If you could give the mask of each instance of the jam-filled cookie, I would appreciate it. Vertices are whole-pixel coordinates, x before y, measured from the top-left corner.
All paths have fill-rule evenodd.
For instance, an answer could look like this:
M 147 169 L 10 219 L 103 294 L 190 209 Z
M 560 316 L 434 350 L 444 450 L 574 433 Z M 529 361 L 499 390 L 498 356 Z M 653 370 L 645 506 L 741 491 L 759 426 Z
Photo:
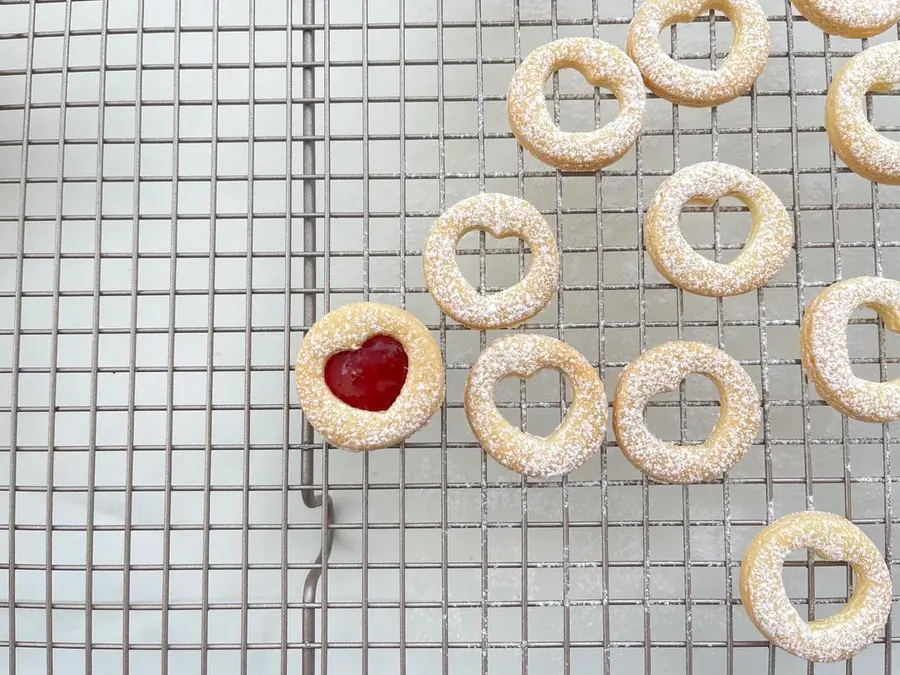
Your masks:
M 362 302 L 347 305 L 328 313 L 312 326 L 301 343 L 295 370 L 298 398 L 307 420 L 330 444 L 350 450 L 370 450 L 396 445 L 425 425 L 438 409 L 444 397 L 444 366 L 438 344 L 423 324 L 409 312 L 389 305 Z

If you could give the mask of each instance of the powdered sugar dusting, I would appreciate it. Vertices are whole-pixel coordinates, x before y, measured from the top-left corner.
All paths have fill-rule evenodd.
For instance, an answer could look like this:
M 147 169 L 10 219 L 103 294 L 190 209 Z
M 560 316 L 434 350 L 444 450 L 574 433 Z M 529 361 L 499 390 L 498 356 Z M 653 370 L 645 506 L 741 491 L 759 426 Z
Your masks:
M 606 433 L 607 402 L 603 385 L 596 371 L 580 353 L 561 341 L 542 335 L 514 335 L 494 342 L 482 353 L 470 372 L 465 393 L 465 409 L 472 430 L 486 452 L 509 469 L 536 478 L 547 478 L 566 474 L 579 467 L 601 447 Z M 515 428 L 501 416 L 493 400 L 495 386 L 502 379 L 510 376 L 528 378 L 544 368 L 556 369 L 566 375 L 573 389 L 573 398 L 564 420 L 551 435 L 545 438 L 534 436 Z
M 868 49 L 854 56 L 833 79 L 827 94 L 825 125 L 831 143 L 837 155 L 856 173 L 871 181 L 889 184 L 900 184 L 900 142 L 892 140 L 877 132 L 867 118 L 864 106 L 864 99 L 866 92 L 890 89 L 892 85 L 900 83 L 900 42 L 889 42 Z
M 718 478 L 744 456 L 756 435 L 761 418 L 759 395 L 750 377 L 738 363 L 724 352 L 705 343 L 674 341 L 665 343 L 644 352 L 624 369 L 619 379 L 614 399 L 613 416 L 614 430 L 620 450 L 633 465 L 655 481 L 670 483 L 696 483 Z M 652 434 L 645 422 L 644 411 L 650 399 L 659 393 L 674 390 L 687 375 L 692 373 L 705 375 L 715 383 L 722 400 L 720 417 L 708 439 L 700 445 L 684 446 L 665 442 Z
M 526 201 L 512 196 L 493 193 L 474 196 L 458 202 L 439 218 L 425 240 L 422 257 L 426 285 L 441 309 L 455 320 L 470 328 L 487 329 L 515 326 L 537 314 L 547 305 L 556 289 L 559 277 L 559 256 L 556 240 L 550 227 L 539 211 Z M 464 278 L 456 262 L 456 247 L 463 234 L 476 229 L 485 230 L 497 238 L 520 237 L 531 249 L 531 264 L 526 277 L 510 288 L 484 297 Z
M 689 292 L 716 297 L 738 295 L 760 287 L 780 271 L 788 257 L 793 243 L 793 227 L 784 205 L 773 191 L 757 177 L 738 167 L 716 162 L 704 162 L 681 169 L 661 185 L 648 208 L 645 225 L 645 245 L 659 272 L 673 284 Z M 707 259 L 692 249 L 681 232 L 679 222 L 681 211 L 688 202 L 710 204 L 724 196 L 733 196 L 745 202 L 750 208 L 753 223 L 750 235 L 740 254 L 730 264 L 723 264 Z
M 882 33 L 900 20 L 900 0 L 793 0 L 797 10 L 812 23 L 824 31 L 836 35 L 849 38 L 866 38 Z
M 627 43 L 627 52 L 640 69 L 647 87 L 657 95 L 677 104 L 700 107 L 721 105 L 747 92 L 762 72 L 769 56 L 771 36 L 766 16 L 757 0 L 647 0 L 636 13 L 630 25 Z M 702 13 L 711 9 L 722 11 L 734 23 L 735 37 L 732 51 L 716 71 L 702 70 L 677 63 L 663 51 L 658 38 L 662 29 L 676 22 L 689 22 Z
M 892 598 L 891 578 L 883 556 L 869 538 L 847 519 L 832 513 L 808 511 L 782 517 L 756 535 L 745 552 L 741 566 L 740 581 L 741 598 L 751 620 L 766 638 L 786 651 L 814 662 L 830 662 L 848 659 L 874 641 L 882 630 L 891 608 Z M 854 592 L 844 608 L 830 617 L 808 623 L 802 619 L 788 597 L 782 579 L 782 567 L 787 554 L 796 549 L 805 547 L 826 561 L 845 561 L 851 564 L 856 576 Z
M 637 139 L 643 123 L 646 95 L 639 71 L 625 53 L 616 47 L 597 39 L 579 37 L 556 40 L 534 50 L 517 68 L 509 85 L 507 99 L 510 126 L 518 141 L 540 160 L 559 169 L 571 171 L 595 171 L 614 162 L 624 155 Z M 554 123 L 544 98 L 544 85 L 553 72 L 563 68 L 573 68 L 581 72 L 591 85 L 611 88 L 618 100 L 620 108 L 617 116 L 602 128 L 589 132 L 564 132 Z
M 350 450 L 370 450 L 398 444 L 428 422 L 440 405 L 444 396 L 444 366 L 438 345 L 425 326 L 412 314 L 396 307 L 375 303 L 362 302 L 346 305 L 327 314 L 312 326 L 301 343 L 295 370 L 296 384 L 299 402 L 310 424 L 331 444 Z M 326 361 L 334 352 L 355 349 L 373 335 L 388 335 L 399 341 L 408 355 L 409 366 L 406 380 L 398 397 L 387 411 L 380 412 L 361 410 L 348 405 L 333 395 L 325 382 L 323 374 Z
M 889 330 L 900 332 L 900 281 L 877 277 L 859 277 L 837 282 L 819 294 L 805 311 L 801 326 L 801 357 L 805 372 L 822 398 L 830 405 L 848 416 L 865 421 L 885 423 L 900 419 L 900 378 L 882 383 L 864 380 L 853 373 L 848 354 L 846 327 L 853 312 L 860 307 L 869 307 L 878 313 Z

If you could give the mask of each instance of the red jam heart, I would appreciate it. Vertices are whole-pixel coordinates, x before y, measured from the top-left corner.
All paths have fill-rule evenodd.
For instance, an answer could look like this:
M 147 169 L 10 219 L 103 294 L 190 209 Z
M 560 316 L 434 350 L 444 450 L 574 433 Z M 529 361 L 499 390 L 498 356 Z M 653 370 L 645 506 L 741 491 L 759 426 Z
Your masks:
M 355 408 L 370 411 L 383 411 L 388 410 L 399 395 L 407 377 L 408 357 L 400 342 L 390 336 L 376 335 L 365 341 L 359 349 L 338 352 L 330 356 L 325 366 L 324 378 L 328 387 L 338 399 Z

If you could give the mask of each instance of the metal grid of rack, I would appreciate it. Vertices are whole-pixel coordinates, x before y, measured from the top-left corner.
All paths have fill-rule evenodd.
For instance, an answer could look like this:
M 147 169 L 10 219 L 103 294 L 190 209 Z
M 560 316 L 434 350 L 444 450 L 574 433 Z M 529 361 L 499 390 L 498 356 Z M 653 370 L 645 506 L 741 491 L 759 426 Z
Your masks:
M 825 36 L 779 0 L 763 1 L 774 34 L 770 64 L 752 93 L 716 110 L 683 109 L 651 97 L 645 131 L 629 156 L 594 176 L 563 176 L 523 154 L 506 127 L 503 93 L 513 68 L 530 49 L 557 36 L 593 35 L 623 46 L 633 0 L 304 1 L 200 0 L 6 0 L 0 3 L 0 317 L 0 429 L 4 428 L 0 482 L 8 507 L 1 622 L 10 673 L 327 672 L 680 672 L 771 673 L 893 670 L 894 624 L 877 644 L 846 665 L 812 667 L 769 646 L 746 620 L 737 592 L 736 575 L 743 548 L 756 531 L 779 515 L 813 506 L 850 516 L 882 547 L 893 571 L 897 519 L 892 510 L 896 429 L 844 420 L 816 397 L 799 368 L 799 317 L 807 301 L 833 280 L 861 274 L 900 276 L 900 192 L 861 181 L 834 159 L 823 130 L 824 94 L 835 68 L 867 44 Z M 545 332 L 570 342 L 596 364 L 611 396 L 619 370 L 648 346 L 680 336 L 715 343 L 739 359 L 760 385 L 765 420 L 756 446 L 726 479 L 704 486 L 653 486 L 622 459 L 612 437 L 600 455 L 562 481 L 526 481 L 486 459 L 469 432 L 462 410 L 462 387 L 469 365 L 495 334 L 467 331 L 439 314 L 422 283 L 419 247 L 433 219 L 456 200 L 483 189 L 507 192 L 530 199 L 556 228 L 565 267 L 556 300 L 520 330 Z M 357 299 L 384 300 L 412 309 L 438 335 L 448 368 L 448 399 L 437 418 L 402 448 L 358 455 L 328 449 L 302 420 L 290 380 L 294 354 L 305 330 L 326 310 Z M 722 301 L 682 294 L 658 276 L 641 248 L 642 213 L 657 184 L 680 166 L 715 158 L 752 169 L 778 191 L 795 220 L 797 252 L 779 278 L 754 294 Z M 690 377 L 678 392 L 653 402 L 647 421 L 663 436 L 686 443 L 704 438 L 718 414 L 714 387 Z M 788 592 L 809 617 L 831 615 L 846 599 L 852 576 L 846 568 L 797 555 L 784 569 Z M 532 433 L 548 433 L 566 409 L 565 381 L 543 375 L 497 389 L 498 407 Z M 747 236 L 745 209 L 726 200 L 712 209 L 691 209 L 683 218 L 686 235 L 704 255 L 729 261 Z M 460 265 L 487 292 L 511 284 L 528 264 L 526 249 L 480 236 L 461 241 Z M 591 128 L 613 114 L 615 101 L 565 72 L 554 77 L 547 99 L 565 128 Z M 712 13 L 662 36 L 675 56 L 710 69 L 727 54 L 732 27 Z M 862 313 L 849 328 L 857 372 L 876 380 L 898 375 L 900 341 Z M 893 135 L 897 97 L 878 95 L 868 102 L 876 127 Z

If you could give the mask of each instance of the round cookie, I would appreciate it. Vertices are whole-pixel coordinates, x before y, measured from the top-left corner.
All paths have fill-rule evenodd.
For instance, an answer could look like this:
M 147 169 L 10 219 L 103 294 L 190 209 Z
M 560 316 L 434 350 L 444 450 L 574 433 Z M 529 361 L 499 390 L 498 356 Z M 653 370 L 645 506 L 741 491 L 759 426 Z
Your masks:
M 465 391 L 465 411 L 473 432 L 485 451 L 497 461 L 513 471 L 535 478 L 546 478 L 563 475 L 577 469 L 602 446 L 606 432 L 607 402 L 603 384 L 596 371 L 580 353 L 565 343 L 547 336 L 518 334 L 495 341 L 479 357 L 470 372 Z M 556 370 L 566 375 L 573 391 L 572 401 L 563 422 L 546 438 L 522 432 L 502 417 L 493 400 L 495 384 L 507 377 L 531 378 L 537 371 L 548 368 Z
M 718 162 L 706 162 L 682 168 L 663 183 L 654 195 L 646 215 L 644 233 L 646 248 L 658 271 L 669 281 L 684 290 L 701 295 L 718 297 L 739 295 L 760 287 L 779 272 L 790 254 L 793 243 L 793 224 L 782 202 L 772 190 L 757 177 L 738 167 Z M 710 260 L 692 249 L 681 232 L 679 222 L 682 209 L 689 203 L 708 205 L 725 196 L 737 197 L 749 207 L 752 220 L 751 232 L 740 254 L 727 265 Z
M 780 518 L 757 534 L 744 554 L 740 570 L 740 593 L 743 605 L 753 623 L 769 641 L 788 652 L 814 662 L 833 662 L 847 659 L 858 653 L 875 640 L 883 628 L 892 607 L 892 588 L 891 577 L 883 556 L 873 543 L 859 528 L 843 517 L 827 512 L 808 511 L 791 514 Z M 827 561 L 845 561 L 850 564 L 856 577 L 853 593 L 848 602 L 839 612 L 823 619 L 807 622 L 799 614 L 786 593 L 782 576 L 782 566 L 787 555 L 797 548 L 806 548 Z
M 395 307 L 377 303 L 361 302 L 343 306 L 326 314 L 309 329 L 300 346 L 295 369 L 295 380 L 299 402 L 308 422 L 332 445 L 354 451 L 378 449 L 398 444 L 426 424 L 440 406 L 444 396 L 444 365 L 438 345 L 426 327 L 411 313 Z M 401 344 L 408 357 L 408 370 L 400 393 L 387 410 L 377 411 L 356 408 L 339 399 L 326 384 L 324 373 L 326 364 L 330 357 L 339 352 L 359 349 L 368 339 L 380 335 L 389 336 Z
M 492 193 L 476 195 L 458 202 L 441 216 L 426 237 L 422 253 L 425 284 L 443 312 L 465 326 L 476 329 L 494 329 L 515 326 L 538 314 L 548 303 L 557 289 L 560 265 L 557 244 L 552 229 L 540 213 L 527 201 L 512 196 Z M 531 262 L 525 277 L 515 285 L 494 294 L 483 296 L 465 279 L 456 262 L 456 246 L 463 235 L 472 230 L 484 230 L 498 238 L 519 237 L 531 250 Z
M 894 84 L 900 83 L 900 42 L 889 42 L 869 48 L 850 59 L 832 80 L 826 98 L 825 127 L 834 151 L 852 171 L 872 182 L 895 185 L 900 184 L 900 142 L 888 138 L 877 131 L 867 118 L 864 102 L 866 93 L 870 91 L 889 91 Z
M 642 73 L 647 88 L 659 96 L 676 104 L 697 107 L 707 107 L 721 105 L 749 91 L 765 67 L 769 55 L 771 36 L 766 16 L 757 0 L 647 0 L 636 12 L 630 25 L 627 42 L 627 51 Z M 659 34 L 665 28 L 675 23 L 688 22 L 711 9 L 722 11 L 734 24 L 735 36 L 731 52 L 717 70 L 703 70 L 678 63 L 665 53 L 659 41 Z
M 698 483 L 718 478 L 744 456 L 756 436 L 761 417 L 759 395 L 752 380 L 740 364 L 721 350 L 701 342 L 672 341 L 664 343 L 646 351 L 625 367 L 619 378 L 613 404 L 613 427 L 620 450 L 636 468 L 654 480 L 665 483 Z M 676 389 L 687 374 L 700 374 L 709 377 L 717 387 L 721 400 L 721 414 L 708 439 L 699 445 L 679 445 L 662 441 L 648 429 L 644 416 L 648 401 L 658 394 Z
M 900 378 L 885 382 L 875 382 L 862 379 L 854 374 L 849 359 L 847 340 L 847 324 L 854 311 L 861 307 L 869 307 L 877 312 L 888 330 L 900 333 L 900 281 L 878 277 L 858 277 L 837 282 L 818 294 L 805 311 L 801 324 L 801 360 L 806 374 L 818 393 L 830 406 L 855 419 L 871 422 L 886 423 L 900 419 Z
M 561 170 L 577 172 L 595 171 L 614 162 L 623 156 L 635 142 L 642 128 L 646 96 L 640 72 L 624 52 L 612 45 L 594 38 L 573 37 L 556 40 L 536 49 L 527 56 L 515 71 L 507 91 L 507 103 L 510 126 L 518 142 L 543 162 Z M 592 86 L 610 88 L 619 100 L 618 116 L 602 127 L 590 132 L 565 132 L 555 124 L 545 101 L 544 86 L 552 73 L 563 68 L 573 68 L 581 72 Z
M 794 5 L 799 13 L 820 29 L 827 33 L 847 38 L 866 38 L 878 35 L 897 23 L 900 18 L 900 0 L 793 0 Z

